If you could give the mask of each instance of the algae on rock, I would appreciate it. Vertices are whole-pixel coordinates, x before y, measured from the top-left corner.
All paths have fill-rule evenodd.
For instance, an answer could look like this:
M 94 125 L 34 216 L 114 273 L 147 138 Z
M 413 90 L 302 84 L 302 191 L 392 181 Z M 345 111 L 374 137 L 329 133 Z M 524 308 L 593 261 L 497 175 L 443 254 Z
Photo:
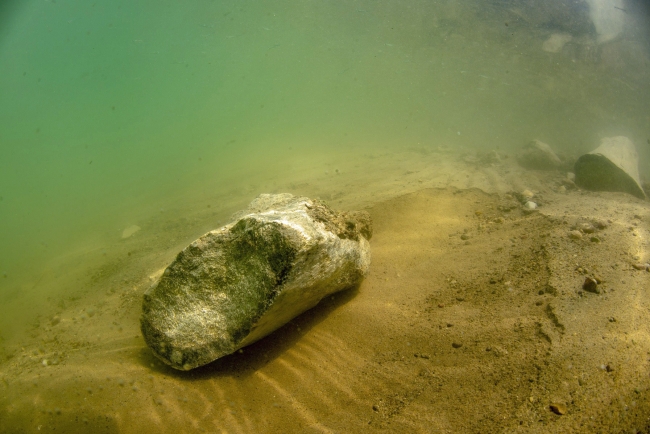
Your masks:
M 336 213 L 320 201 L 286 194 L 260 195 L 228 225 L 207 233 L 185 248 L 144 296 L 141 329 L 145 340 L 156 356 L 173 368 L 187 370 L 206 364 L 254 342 L 282 326 L 296 316 L 314 306 L 327 295 L 357 285 L 366 274 L 370 263 L 369 239 L 372 233 L 371 220 L 366 212 Z

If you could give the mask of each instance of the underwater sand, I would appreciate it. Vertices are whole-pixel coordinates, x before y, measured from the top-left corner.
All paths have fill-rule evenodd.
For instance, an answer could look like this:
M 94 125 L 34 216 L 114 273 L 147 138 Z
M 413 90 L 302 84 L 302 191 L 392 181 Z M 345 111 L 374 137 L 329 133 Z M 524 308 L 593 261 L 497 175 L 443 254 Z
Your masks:
M 271 335 L 237 353 L 190 372 L 178 372 L 160 363 L 145 345 L 138 329 L 142 293 L 182 247 L 205 231 L 206 213 L 223 223 L 230 212 L 253 197 L 231 198 L 188 212 L 140 222 L 141 230 L 124 240 L 119 232 L 105 252 L 84 252 L 47 271 L 47 277 L 62 280 L 67 291 L 50 298 L 51 311 L 37 315 L 27 333 L 5 344 L 1 370 L 0 427 L 3 432 L 127 433 L 146 432 L 532 432 L 648 432 L 650 408 L 650 294 L 650 273 L 634 269 L 631 264 L 649 261 L 650 205 L 630 196 L 616 193 L 556 192 L 563 174 L 522 171 L 511 158 L 491 163 L 443 150 L 428 153 L 416 150 L 344 160 L 335 173 L 321 171 L 298 187 L 278 185 L 277 190 L 319 196 L 319 179 L 329 177 L 329 204 L 339 209 L 368 209 L 374 221 L 371 270 L 361 286 L 334 295 Z M 569 239 L 571 226 L 595 220 L 611 221 L 595 234 L 601 242 Z M 509 191 L 532 190 L 542 207 L 527 215 Z M 597 275 L 602 281 L 600 295 L 581 291 L 585 275 Z M 365 184 L 364 192 L 346 190 L 348 184 Z M 17 296 L 13 303 L 28 303 Z
M 199 3 L 26 1 L 0 2 L 0 322 L 0 433 L 319 432 L 536 432 L 650 432 L 648 425 L 648 275 L 631 264 L 648 262 L 649 204 L 625 195 L 557 191 L 566 174 L 523 171 L 514 161 L 514 152 L 533 139 L 543 140 L 559 153 L 574 157 L 594 149 L 602 137 L 625 134 L 637 145 L 641 177 L 650 179 L 649 14 L 646 2 L 628 0 L 615 17 L 625 19 L 622 33 L 603 44 L 583 2 L 412 0 L 299 2 L 280 0 L 245 4 L 232 0 Z M 162 366 L 144 344 L 138 327 L 142 294 L 185 245 L 222 224 L 259 194 L 283 192 L 321 198 L 338 210 L 367 209 L 375 221 L 370 274 L 359 287 L 336 295 L 244 351 L 187 374 Z M 606 228 L 575 241 L 567 236 L 574 225 L 593 219 L 611 221 Z M 533 191 L 540 211 L 524 215 L 510 192 Z M 586 275 L 602 279 L 600 295 L 580 291 Z M 545 41 L 565 32 L 573 36 L 554 52 L 544 51 Z

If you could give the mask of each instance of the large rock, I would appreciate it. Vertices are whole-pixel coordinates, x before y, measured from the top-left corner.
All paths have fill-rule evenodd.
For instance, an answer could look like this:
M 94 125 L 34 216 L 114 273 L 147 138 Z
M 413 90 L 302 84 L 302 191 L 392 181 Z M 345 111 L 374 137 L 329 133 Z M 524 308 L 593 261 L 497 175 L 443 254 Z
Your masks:
M 646 195 L 641 185 L 638 169 L 638 155 L 635 147 L 629 138 L 622 136 L 602 138 L 600 146 L 592 152 L 582 155 L 576 162 L 574 168 L 576 184 L 581 188 L 598 191 L 616 191 L 629 193 L 645 200 Z
M 319 201 L 287 194 L 258 196 L 232 223 L 204 235 L 185 248 L 144 296 L 141 329 L 145 340 L 156 356 L 171 367 L 181 370 L 189 370 L 206 364 L 254 342 L 274 331 L 301 313 L 311 308 L 327 295 L 357 285 L 367 272 L 370 261 L 369 241 L 372 232 L 370 217 L 366 212 L 336 213 Z

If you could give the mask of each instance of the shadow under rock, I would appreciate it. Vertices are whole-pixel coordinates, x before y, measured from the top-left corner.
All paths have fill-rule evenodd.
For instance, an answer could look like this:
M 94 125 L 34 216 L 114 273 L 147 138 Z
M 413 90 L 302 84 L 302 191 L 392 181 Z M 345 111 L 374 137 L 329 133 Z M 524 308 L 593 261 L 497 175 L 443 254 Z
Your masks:
M 143 347 L 139 355 L 139 362 L 143 365 L 154 371 L 181 379 L 189 381 L 221 376 L 228 376 L 239 378 L 250 375 L 291 348 L 306 334 L 336 309 L 352 300 L 359 293 L 359 285 L 340 291 L 327 297 L 314 307 L 298 316 L 277 330 L 256 342 L 234 353 L 223 357 L 201 367 L 196 368 L 190 371 L 182 371 L 176 370 L 166 365 L 156 358 L 149 347 Z

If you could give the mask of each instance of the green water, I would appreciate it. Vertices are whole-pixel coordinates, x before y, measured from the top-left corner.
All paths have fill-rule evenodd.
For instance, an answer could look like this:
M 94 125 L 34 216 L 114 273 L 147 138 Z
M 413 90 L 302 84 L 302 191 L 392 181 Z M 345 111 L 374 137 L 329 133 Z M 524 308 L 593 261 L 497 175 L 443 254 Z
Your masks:
M 45 271 L 72 258 L 109 251 L 127 226 L 156 218 L 175 218 L 210 205 L 221 218 L 262 192 L 288 190 L 311 175 L 332 171 L 338 156 L 382 151 L 385 155 L 415 146 L 515 150 L 533 138 L 543 139 L 560 152 L 576 154 L 594 149 L 600 137 L 624 133 L 638 145 L 642 176 L 649 177 L 650 119 L 648 12 L 639 4 L 629 2 L 623 34 L 601 45 L 583 6 L 552 1 L 540 7 L 517 1 L 472 2 L 454 1 L 242 1 L 156 2 L 29 0 L 0 6 L 0 301 L 0 318 L 29 317 L 47 303 L 49 275 Z M 557 53 L 544 52 L 541 45 L 553 32 L 573 32 L 574 40 Z M 193 230 L 215 226 L 216 215 L 201 215 Z M 26 324 L 3 325 L 2 339 L 8 339 Z M 74 291 L 74 281 L 63 279 L 56 291 Z M 363 176 L 346 187 L 364 194 Z M 16 299 L 29 300 L 25 313 L 16 313 Z M 320 193 L 329 191 L 326 183 L 319 184 Z M 298 186 L 292 192 L 310 194 Z
M 307 406 L 282 393 L 291 376 L 274 377 L 272 369 L 245 374 L 261 382 L 245 382 L 235 370 L 195 378 L 178 376 L 156 365 L 137 328 L 143 292 L 180 250 L 206 231 L 219 227 L 260 193 L 286 192 L 323 198 L 339 209 L 359 209 L 425 187 L 475 186 L 498 171 L 474 166 L 466 156 L 495 150 L 514 164 L 514 153 L 535 138 L 570 158 L 595 149 L 603 137 L 625 135 L 637 146 L 641 179 L 650 181 L 650 8 L 639 0 L 453 0 L 149 1 L 7 0 L 0 3 L 0 432 L 117 432 L 194 426 L 205 415 L 196 397 L 216 398 L 222 404 L 244 401 L 261 423 L 247 426 L 236 416 L 232 425 L 247 433 L 264 427 L 277 402 L 294 405 L 298 415 L 311 414 Z M 350 371 L 306 365 L 305 378 L 327 378 L 344 392 L 365 379 L 343 334 L 326 338 L 314 361 L 326 356 Z M 571 39 L 555 51 L 544 48 L 554 34 Z M 331 389 L 316 390 L 317 401 L 328 402 Z M 445 182 L 430 182 L 440 167 Z M 462 167 L 461 173 L 447 174 L 447 167 Z M 628 368 L 614 363 L 616 376 Z M 283 343 L 273 357 L 291 347 Z

